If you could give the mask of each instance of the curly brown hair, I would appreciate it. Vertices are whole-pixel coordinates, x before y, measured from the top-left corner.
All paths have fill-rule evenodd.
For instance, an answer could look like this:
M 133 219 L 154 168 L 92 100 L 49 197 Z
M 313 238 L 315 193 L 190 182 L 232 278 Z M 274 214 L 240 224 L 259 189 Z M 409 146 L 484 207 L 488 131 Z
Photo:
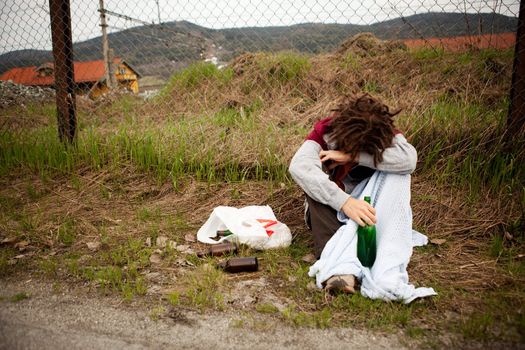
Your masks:
M 363 151 L 373 155 L 375 165 L 383 159 L 382 154 L 385 149 L 391 146 L 395 131 L 393 117 L 401 111 L 390 112 L 389 107 L 376 98 L 366 93 L 358 95 L 347 95 L 343 97 L 337 107 L 333 109 L 335 113 L 330 125 L 327 130 L 330 142 L 335 142 L 338 150 L 356 156 L 358 152 Z

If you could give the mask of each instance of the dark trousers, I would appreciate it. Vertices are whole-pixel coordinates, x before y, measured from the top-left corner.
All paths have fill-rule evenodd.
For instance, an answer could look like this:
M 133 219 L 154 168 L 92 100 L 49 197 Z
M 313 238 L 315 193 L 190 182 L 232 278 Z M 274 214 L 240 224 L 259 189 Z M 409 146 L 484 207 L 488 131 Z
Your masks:
M 306 196 L 308 207 L 307 219 L 309 222 L 313 237 L 314 249 L 314 254 L 318 260 L 327 242 L 343 224 L 337 218 L 337 212 L 330 206 L 317 202 L 307 195 Z

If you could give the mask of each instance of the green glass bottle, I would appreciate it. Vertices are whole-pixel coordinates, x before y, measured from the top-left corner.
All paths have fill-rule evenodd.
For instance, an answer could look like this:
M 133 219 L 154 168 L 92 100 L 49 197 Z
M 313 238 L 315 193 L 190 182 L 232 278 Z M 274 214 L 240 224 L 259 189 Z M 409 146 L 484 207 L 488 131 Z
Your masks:
M 372 267 L 375 261 L 376 257 L 376 230 L 375 225 L 366 225 L 365 227 L 358 226 L 357 233 L 358 237 L 357 246 L 357 256 L 363 266 L 368 267 Z M 364 199 L 367 203 L 371 204 L 370 197 L 365 195 Z

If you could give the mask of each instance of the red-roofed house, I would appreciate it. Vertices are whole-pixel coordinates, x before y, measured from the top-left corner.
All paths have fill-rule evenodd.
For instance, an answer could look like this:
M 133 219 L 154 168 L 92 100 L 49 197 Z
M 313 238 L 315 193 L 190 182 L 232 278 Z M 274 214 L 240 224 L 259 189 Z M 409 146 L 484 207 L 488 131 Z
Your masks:
M 74 74 L 75 80 L 79 93 L 88 93 L 90 97 L 95 98 L 104 93 L 108 90 L 105 80 L 105 71 L 103 59 L 98 61 L 74 62 Z M 33 86 L 54 86 L 54 65 L 51 63 L 45 63 L 40 66 L 22 67 L 13 68 L 5 72 L 0 76 L 0 80 L 10 80 L 18 84 Z M 126 62 L 116 57 L 113 62 L 114 70 L 119 87 L 126 88 L 135 93 L 139 92 L 138 79 L 141 75 L 131 66 Z

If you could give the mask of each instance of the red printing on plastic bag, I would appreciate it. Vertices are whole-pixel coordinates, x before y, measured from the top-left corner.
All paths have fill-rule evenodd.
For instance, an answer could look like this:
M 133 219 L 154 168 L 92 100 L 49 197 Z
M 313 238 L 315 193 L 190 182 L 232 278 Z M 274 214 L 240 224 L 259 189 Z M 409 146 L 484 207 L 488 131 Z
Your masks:
M 265 219 L 257 219 L 257 221 L 265 225 L 262 226 L 265 228 L 266 232 L 269 237 L 275 232 L 273 231 L 268 229 L 268 227 L 275 225 L 279 222 L 275 220 Z

